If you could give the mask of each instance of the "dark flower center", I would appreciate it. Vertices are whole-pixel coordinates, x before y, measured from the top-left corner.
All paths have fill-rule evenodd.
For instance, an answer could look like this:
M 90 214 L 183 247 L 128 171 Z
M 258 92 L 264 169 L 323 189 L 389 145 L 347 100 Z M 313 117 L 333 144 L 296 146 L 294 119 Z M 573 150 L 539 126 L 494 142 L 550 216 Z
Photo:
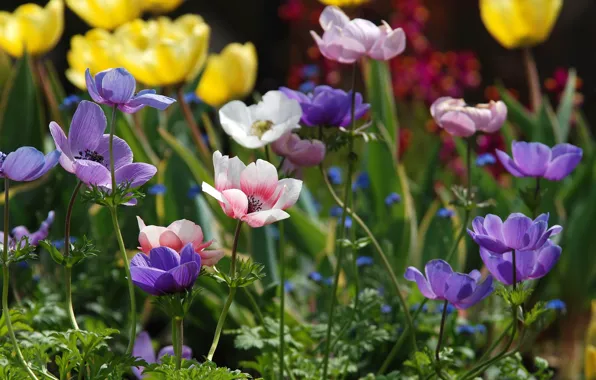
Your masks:
M 252 196 L 248 196 L 248 208 L 247 212 L 250 213 L 261 211 L 263 206 L 263 202 L 260 200 L 251 195 Z
M 103 164 L 104 162 L 104 157 L 95 151 L 92 151 L 88 149 L 84 150 L 86 151 L 78 151 L 79 155 L 74 157 L 76 159 L 81 159 L 88 160 L 96 162 Z

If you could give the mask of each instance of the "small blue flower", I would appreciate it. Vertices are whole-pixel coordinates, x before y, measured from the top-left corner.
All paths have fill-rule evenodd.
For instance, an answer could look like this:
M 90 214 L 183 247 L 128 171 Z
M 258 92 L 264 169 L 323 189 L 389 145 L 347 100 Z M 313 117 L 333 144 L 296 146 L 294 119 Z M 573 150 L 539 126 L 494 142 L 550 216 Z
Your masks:
M 390 305 L 384 304 L 382 305 L 381 306 L 381 313 L 386 314 L 388 314 L 392 312 L 392 307 Z
M 166 191 L 166 186 L 163 184 L 157 184 L 150 186 L 147 191 L 149 194 L 153 195 L 157 195 L 164 194 Z
M 318 66 L 314 64 L 311 64 L 303 66 L 302 71 L 302 76 L 305 77 L 309 78 L 318 76 L 320 71 Z
M 333 206 L 330 210 L 330 216 L 333 217 L 339 218 L 342 214 L 343 210 L 341 207 L 337 206 Z
M 342 183 L 342 169 L 336 166 L 331 166 L 333 167 L 328 168 L 327 173 L 328 178 L 332 185 L 338 185 Z
M 80 103 L 82 99 L 79 96 L 72 94 L 65 97 L 59 107 L 60 110 L 67 110 L 73 108 Z
M 28 269 L 30 266 L 28 262 L 26 261 L 21 261 L 17 262 L 17 267 L 24 269 Z
M 353 191 L 357 191 L 359 189 L 368 189 L 370 186 L 370 178 L 367 172 L 363 172 L 358 175 L 356 179 L 352 185 L 352 189 Z
M 462 325 L 458 325 L 456 328 L 456 333 L 462 335 L 471 335 L 475 333 L 476 332 L 476 328 L 474 326 L 466 324 Z
M 198 97 L 194 91 L 193 91 L 185 93 L 184 96 L 184 101 L 188 104 L 197 104 L 201 103 L 201 99 Z
M 187 192 L 187 197 L 190 199 L 194 199 L 197 195 L 201 193 L 201 187 L 197 184 L 192 184 Z
M 323 276 L 318 272 L 314 271 L 310 273 L 309 272 L 308 278 L 317 283 L 321 282 L 323 280 Z
M 64 239 L 58 239 L 60 240 L 56 240 L 52 241 L 52 245 L 53 245 L 59 250 L 63 249 L 64 247 Z M 73 244 L 77 241 L 77 238 L 72 236 L 70 238 L 70 243 Z
M 351 228 L 353 223 L 352 222 L 352 218 L 350 216 L 346 216 L 345 222 L 344 224 L 345 228 L 349 229 L 350 228 Z
M 546 310 L 547 309 L 562 311 L 566 310 L 566 305 L 562 300 L 558 299 L 555 299 L 548 301 L 545 306 Z
M 438 210 L 437 215 L 438 217 L 446 219 L 453 217 L 455 213 L 455 211 L 447 208 L 442 208 Z
M 485 153 L 480 155 L 479 155 L 476 160 L 476 165 L 480 167 L 487 165 L 492 165 L 496 163 L 496 159 L 494 155 L 491 153 Z
M 356 265 L 359 267 L 365 266 L 369 266 L 373 264 L 373 258 L 369 256 L 361 256 L 356 259 Z
M 287 294 L 288 293 L 292 292 L 295 288 L 295 286 L 291 281 L 287 280 L 284 283 L 284 290 Z
M 477 324 L 475 327 L 476 332 L 480 334 L 486 334 L 487 330 L 486 326 L 482 324 Z
M 391 192 L 385 199 L 385 202 L 386 206 L 392 206 L 393 204 L 400 203 L 401 201 L 401 196 L 395 192 Z
M 333 279 L 334 281 L 333 277 L 329 277 L 325 279 L 324 278 L 324 283 L 327 285 L 332 285 L 333 283 Z
M 447 308 L 446 312 L 448 315 L 456 311 L 456 309 L 453 305 L 449 303 L 447 306 Z
M 316 85 L 315 83 L 309 80 L 301 84 L 298 89 L 300 90 L 298 91 L 305 93 L 309 93 L 313 91 Z

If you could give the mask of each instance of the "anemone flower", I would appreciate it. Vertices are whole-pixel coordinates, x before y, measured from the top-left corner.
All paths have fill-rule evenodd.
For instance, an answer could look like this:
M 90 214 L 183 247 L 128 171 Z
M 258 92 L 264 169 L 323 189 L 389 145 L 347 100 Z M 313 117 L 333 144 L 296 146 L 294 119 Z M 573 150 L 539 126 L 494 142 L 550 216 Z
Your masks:
M 488 133 L 493 133 L 497 131 L 501 128 L 507 117 L 507 107 L 502 101 L 492 102 L 485 104 L 479 104 L 475 106 L 470 106 L 462 99 L 457 99 L 449 97 L 441 97 L 434 102 L 431 107 L 431 114 L 438 126 L 444 129 L 451 135 L 461 137 L 470 137 L 478 131 Z
M 44 156 L 42 152 L 32 147 L 22 147 L 8 154 L 0 152 L 0 178 L 4 178 L 19 182 L 27 182 L 37 179 L 46 173 L 57 164 L 60 156 L 59 150 L 55 150 Z
M 157 356 L 152 344 L 150 336 L 146 331 L 142 331 L 136 337 L 132 353 L 132 356 L 143 360 L 149 364 L 159 363 L 162 357 L 166 355 L 174 356 L 174 349 L 172 345 L 164 347 L 160 350 Z M 189 360 L 192 358 L 192 349 L 184 344 L 182 347 L 182 358 Z M 144 367 L 132 367 L 132 371 L 136 378 L 140 380 L 144 378 L 143 373 Z
M 31 233 L 26 226 L 18 226 L 14 228 L 11 232 L 9 239 L 9 246 L 12 248 L 24 238 L 26 237 L 29 245 L 35 246 L 42 240 L 48 237 L 49 233 L 49 229 L 53 223 L 55 215 L 54 211 L 50 211 L 47 217 L 41 224 L 38 230 Z M 0 230 L 0 242 L 3 242 L 4 238 L 4 233 Z

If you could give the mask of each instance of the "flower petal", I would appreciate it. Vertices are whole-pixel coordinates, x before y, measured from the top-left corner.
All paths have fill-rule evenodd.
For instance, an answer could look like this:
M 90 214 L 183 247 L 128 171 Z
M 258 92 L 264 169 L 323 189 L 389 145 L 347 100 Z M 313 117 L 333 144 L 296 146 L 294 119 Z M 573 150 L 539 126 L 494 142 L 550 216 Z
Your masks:
M 526 233 L 533 223 L 533 220 L 524 215 L 519 213 L 512 213 L 503 224 L 503 233 L 504 243 L 509 247 L 513 249 L 521 249 L 529 245 L 529 237 Z M 485 247 L 491 250 L 489 247 Z
M 151 262 L 149 258 L 150 257 L 143 253 L 137 253 L 133 258 L 130 263 L 131 267 L 135 266 L 144 267 L 151 267 Z
M 142 331 L 137 335 L 131 356 L 142 359 L 149 364 L 156 363 L 157 359 L 152 344 L 151 339 L 149 335 L 146 331 Z
M 221 192 L 222 202 L 222 206 L 227 216 L 237 219 L 241 219 L 247 213 L 248 209 L 248 199 L 245 193 L 240 190 L 234 189 L 229 189 Z
M 240 187 L 243 193 L 249 196 L 257 197 L 264 203 L 269 203 L 269 208 L 275 203 L 274 194 L 275 196 L 278 182 L 278 175 L 275 166 L 268 162 L 260 159 L 255 163 L 250 163 L 241 174 L 240 179 Z
M 350 20 L 348 16 L 339 8 L 335 6 L 326 6 L 319 17 L 319 23 L 324 31 L 325 30 L 329 29 L 332 25 L 340 27 L 344 27 Z
M 133 76 L 124 68 L 112 68 L 96 74 L 96 85 L 101 96 L 112 105 L 127 103 L 133 96 L 136 88 L 136 82 Z
M 153 178 L 157 171 L 156 167 L 152 165 L 145 163 L 132 163 L 121 167 L 117 171 L 116 169 L 115 175 L 117 184 L 121 184 L 125 182 L 129 182 L 131 188 L 135 188 L 140 186 L 144 184 Z
M 202 250 L 197 253 L 201 256 L 202 264 L 202 265 L 211 267 L 217 264 L 222 257 L 226 254 L 223 250 Z
M 71 160 L 73 160 L 73 157 L 71 153 L 69 144 L 66 136 L 63 130 L 57 123 L 52 121 L 49 126 L 50 132 L 57 148 L 61 152 L 65 155 Z M 73 172 L 65 168 L 66 171 Z
M 477 234 L 468 229 L 468 233 L 475 242 L 480 246 L 488 250 L 498 254 L 502 254 L 506 252 L 511 251 L 511 248 L 499 240 L 486 235 Z
M 548 166 L 547 170 L 544 174 L 544 178 L 554 181 L 558 181 L 563 179 L 569 175 L 581 161 L 583 153 L 583 150 L 570 144 L 559 144 L 552 148 L 552 159 Z
M 474 305 L 482 300 L 492 293 L 494 289 L 493 284 L 493 278 L 489 275 L 485 280 L 485 281 L 477 286 L 476 287 L 472 295 L 465 299 L 460 302 L 459 305 L 454 305 L 459 309 L 465 309 L 470 307 Z
M 162 358 L 163 356 L 167 355 L 171 356 L 175 356 L 173 346 L 170 345 L 163 348 L 159 351 L 158 356 L 158 360 Z M 192 359 L 192 349 L 189 347 L 185 345 L 182 346 L 182 351 L 181 355 L 184 359 L 188 360 Z
M 54 150 L 46 155 L 44 158 L 44 164 L 39 170 L 35 172 L 30 174 L 24 181 L 32 181 L 42 176 L 55 166 L 56 166 L 62 154 L 58 150 Z
M 14 181 L 27 181 L 30 176 L 40 171 L 44 166 L 45 162 L 45 158 L 42 152 L 32 147 L 22 147 L 8 154 L 5 159 L 2 165 L 2 174 L 6 177 Z
M 180 264 L 184 264 L 188 262 L 196 262 L 200 269 L 201 265 L 201 256 L 197 253 L 195 251 L 191 243 L 187 243 L 180 252 Z
M 554 266 L 558 261 L 560 257 L 562 249 L 559 245 L 549 244 L 542 247 L 538 253 L 533 271 L 528 276 L 529 279 L 537 279 L 542 277 L 546 275 Z
M 203 234 L 202 230 L 200 226 L 186 219 L 183 219 L 172 222 L 167 228 L 171 231 L 177 235 L 184 245 L 188 243 L 193 243 L 193 247 L 198 246 L 203 240 Z
M 89 93 L 89 94 L 93 100 L 93 101 L 98 103 L 103 104 L 106 102 L 104 98 L 100 95 L 97 89 L 96 81 L 95 80 L 91 74 L 89 68 L 87 68 L 85 72 L 86 86 Z
M 176 101 L 175 99 L 166 96 L 155 94 L 155 90 L 145 90 L 140 92 L 129 101 L 126 105 L 129 107 L 148 106 L 160 110 L 164 110 Z
M 445 283 L 445 289 L 444 298 L 454 305 L 457 309 L 461 308 L 460 303 L 473 294 L 476 287 L 476 283 L 475 279 L 468 275 L 460 273 L 454 272 L 447 279 Z
M 114 135 L 113 140 L 113 153 L 115 170 L 117 170 L 123 166 L 133 162 L 133 153 L 126 141 Z M 109 134 L 104 134 L 100 139 L 95 151 L 99 155 L 103 158 L 102 164 L 109 169 L 110 165 L 109 144 Z
M 452 268 L 446 261 L 442 260 L 430 260 L 425 266 L 425 273 L 432 290 L 435 295 L 440 298 L 443 298 L 444 296 L 446 286 L 446 282 L 453 272 Z
M 284 211 L 279 209 L 272 209 L 268 210 L 250 213 L 242 217 L 242 221 L 246 222 L 250 227 L 256 228 L 264 226 L 290 217 L 290 215 Z
M 476 128 L 474 123 L 472 119 L 467 115 L 462 112 L 453 111 L 449 111 L 442 115 L 442 116 L 438 121 L 439 126 L 446 130 L 450 134 L 454 136 L 463 137 L 468 137 L 472 135 L 476 132 Z
M 487 214 L 484 220 L 483 226 L 488 235 L 500 241 L 503 241 L 503 223 L 501 219 L 497 216 L 492 214 Z
M 512 142 L 512 151 L 513 159 L 520 171 L 527 176 L 538 177 L 544 175 L 548 167 L 551 157 L 551 149 L 547 146 L 541 143 Z
M 144 291 L 152 295 L 160 295 L 163 293 L 155 287 L 156 281 L 166 273 L 158 269 L 151 268 L 149 267 L 135 266 L 130 268 L 132 282 Z
M 166 229 L 159 237 L 159 246 L 168 247 L 178 252 L 184 245 L 178 236 L 172 231 Z
M 433 300 L 439 298 L 432 290 L 430 285 L 428 281 L 424 276 L 417 268 L 411 266 L 407 268 L 404 276 L 406 280 L 411 281 L 415 281 L 421 293 L 427 298 Z
M 481 258 L 489 271 L 498 281 L 506 285 L 512 285 L 513 282 L 512 277 L 512 265 L 511 252 L 507 252 L 503 254 L 495 254 L 486 249 L 481 247 L 480 250 L 480 254 Z
M 504 152 L 498 149 L 495 150 L 495 151 L 498 158 L 501 163 L 510 174 L 516 177 L 521 178 L 526 176 L 520 169 L 512 158 Z
M 78 160 L 75 164 L 75 174 L 81 181 L 87 185 L 93 185 L 100 186 L 111 187 L 111 178 L 110 171 L 103 165 L 93 161 L 83 160 Z
M 166 247 L 159 247 L 151 249 L 149 256 L 150 261 L 153 268 L 159 269 L 163 271 L 168 271 L 180 265 L 180 257 L 176 251 L 170 248 Z
M 303 181 L 291 178 L 287 178 L 279 181 L 277 185 L 277 191 L 280 195 L 277 201 L 273 206 L 273 208 L 285 210 L 295 204 L 299 198 L 302 187 Z
M 163 293 L 168 294 L 182 292 L 192 287 L 198 276 L 200 269 L 196 262 L 189 262 L 187 263 L 173 268 L 158 279 L 155 284 L 155 288 L 160 290 Z
M 74 114 L 68 136 L 68 140 L 71 154 L 75 157 L 79 156 L 83 158 L 86 150 L 94 152 L 107 126 L 107 120 L 103 111 L 99 105 L 88 101 L 83 100 L 79 104 Z

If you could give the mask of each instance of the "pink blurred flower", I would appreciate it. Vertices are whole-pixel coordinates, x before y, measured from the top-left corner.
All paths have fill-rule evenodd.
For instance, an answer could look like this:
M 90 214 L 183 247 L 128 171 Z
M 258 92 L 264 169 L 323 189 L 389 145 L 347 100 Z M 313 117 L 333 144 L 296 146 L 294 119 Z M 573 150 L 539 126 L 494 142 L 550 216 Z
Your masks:
M 466 105 L 464 99 L 457 99 L 449 97 L 441 97 L 434 102 L 431 107 L 431 114 L 438 125 L 452 135 L 460 137 L 468 137 L 479 131 L 489 133 L 493 133 L 499 130 L 502 126 L 507 117 L 507 109 L 504 103 L 501 101 L 496 102 L 492 101 L 487 104 L 479 104 L 475 107 Z
M 290 178 L 279 180 L 276 168 L 270 163 L 260 159 L 255 163 L 251 163 L 247 166 L 237 157 L 230 158 L 217 151 L 213 155 L 215 188 L 203 181 L 202 190 L 219 201 L 222 208 L 228 216 L 245 222 L 252 227 L 261 227 L 288 218 L 289 214 L 283 211 L 295 204 L 299 197 L 302 186 L 302 181 Z
M 213 250 L 205 251 L 214 241 L 203 242 L 204 237 L 200 226 L 188 220 L 179 220 L 172 223 L 167 227 L 151 225 L 147 226 L 141 218 L 137 216 L 139 228 L 139 249 L 147 255 L 151 249 L 159 247 L 168 247 L 178 252 L 187 244 L 191 243 L 195 252 L 201 256 L 202 265 L 211 266 L 215 265 L 224 255 L 224 251 L 220 250 Z
M 285 158 L 283 166 L 284 173 L 293 173 L 298 176 L 300 176 L 302 168 L 315 166 L 321 163 L 325 157 L 326 152 L 326 148 L 324 143 L 318 140 L 301 140 L 297 134 L 291 133 L 287 133 L 271 144 L 272 149 L 274 153 Z

